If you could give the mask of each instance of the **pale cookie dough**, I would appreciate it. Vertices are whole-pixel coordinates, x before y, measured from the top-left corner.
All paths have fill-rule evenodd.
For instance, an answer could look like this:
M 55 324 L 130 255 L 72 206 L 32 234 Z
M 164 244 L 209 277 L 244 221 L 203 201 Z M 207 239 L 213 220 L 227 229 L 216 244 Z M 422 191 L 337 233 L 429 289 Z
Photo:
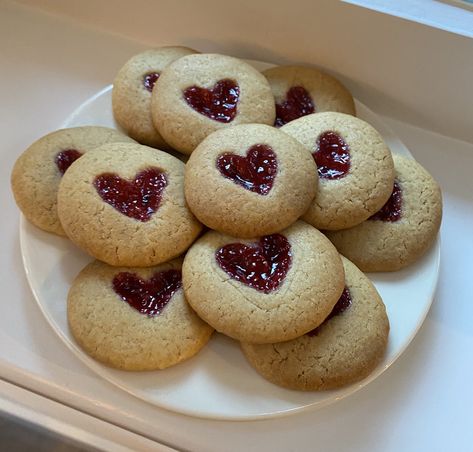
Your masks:
M 180 152 L 190 154 L 205 137 L 216 130 L 244 123 L 259 123 L 273 125 L 275 114 L 274 100 L 269 84 L 263 75 L 247 63 L 232 57 L 215 54 L 195 54 L 183 57 L 166 67 L 156 83 L 152 98 L 152 115 L 154 124 L 168 144 Z
M 187 250 L 203 228 L 187 207 L 184 196 L 184 163 L 164 152 L 136 144 L 115 143 L 106 145 L 87 154 L 74 164 L 62 179 L 58 194 L 58 213 L 66 234 L 75 244 L 96 258 L 114 266 L 135 266 L 140 267 L 156 265 L 178 256 Z
M 71 163 L 88 151 L 109 142 L 128 142 L 135 143 L 132 139 L 114 129 L 94 126 L 86 126 L 59 130 L 42 137 L 29 146 L 17 160 L 13 168 L 11 178 L 11 184 L 16 203 L 26 218 L 36 226 L 46 231 L 65 236 L 57 214 L 57 190 L 63 174 Z
M 309 151 L 296 140 L 272 127 L 258 124 L 245 124 L 213 132 L 203 141 L 192 154 L 186 166 L 185 177 L 185 195 L 190 208 L 199 220 L 210 228 L 237 237 L 254 237 L 273 233 L 284 229 L 293 223 L 307 210 L 315 195 L 318 178 L 315 163 Z
M 213 231 L 207 233 L 192 246 L 186 255 L 183 266 L 183 283 L 187 300 L 200 317 L 218 331 L 238 340 L 254 343 L 269 343 L 293 339 L 315 328 L 327 317 L 343 291 L 344 283 L 344 270 L 339 254 L 322 233 L 306 223 L 299 221 L 281 233 L 248 240 L 239 239 Z M 222 265 L 222 256 L 226 259 Z
M 356 266 L 346 259 L 342 257 L 345 270 L 345 290 L 344 295 L 337 304 L 332 316 L 315 330 L 292 341 L 260 345 L 241 343 L 242 349 L 250 363 L 263 377 L 275 384 L 291 389 L 308 391 L 334 389 L 361 380 L 369 375 L 382 360 L 388 342 L 389 323 L 384 304 L 372 283 Z
M 413 159 L 394 154 L 397 192 L 392 196 L 382 211 L 382 215 L 378 214 L 357 226 L 346 230 L 326 232 L 339 251 L 350 259 L 364 271 L 370 272 L 387 271 L 396 271 L 409 265 L 418 260 L 431 246 L 435 240 L 440 227 L 442 215 L 442 200 L 440 188 L 437 183 L 427 171 Z M 384 221 L 379 217 L 390 218 L 390 221 Z
M 317 164 L 319 175 L 318 191 L 312 204 L 302 218 L 317 228 L 331 230 L 345 229 L 361 223 L 382 207 L 389 197 L 393 187 L 394 177 L 394 167 L 391 153 L 380 134 L 369 124 L 355 117 L 341 113 L 327 112 L 304 116 L 285 125 L 280 130 L 294 137 L 311 151 Z M 326 144 L 318 151 L 319 143 Z
M 276 104 L 276 115 L 275 126 L 280 127 L 293 120 L 308 114 L 331 111 L 355 115 L 355 107 L 352 95 L 336 78 L 314 67 L 300 66 L 278 66 L 267 70 L 263 72 L 271 86 Z
M 181 57 L 197 52 L 193 49 L 178 46 L 176 47 L 163 47 L 144 51 L 130 58 L 119 71 L 113 83 L 112 98 L 113 113 L 116 121 L 126 132 L 131 137 L 143 144 L 166 150 L 170 148 L 153 125 L 151 114 L 151 96 L 156 80 L 167 65 Z
M 78 343 L 89 355 L 101 362 L 115 368 L 132 371 L 163 369 L 190 358 L 205 346 L 214 330 L 202 321 L 188 305 L 185 299 L 181 281 L 181 260 L 177 259 L 156 267 L 145 268 L 112 267 L 98 261 L 94 261 L 85 267 L 75 279 L 69 291 L 67 312 L 70 330 Z

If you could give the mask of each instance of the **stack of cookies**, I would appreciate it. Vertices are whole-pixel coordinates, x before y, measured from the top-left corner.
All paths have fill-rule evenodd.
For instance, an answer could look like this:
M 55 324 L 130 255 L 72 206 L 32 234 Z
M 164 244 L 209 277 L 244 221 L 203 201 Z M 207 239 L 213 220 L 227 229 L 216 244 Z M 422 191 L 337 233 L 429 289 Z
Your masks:
M 363 271 L 394 271 L 413 263 L 431 246 L 439 228 L 441 216 L 441 192 L 432 177 L 417 162 L 392 154 L 377 130 L 355 116 L 353 97 L 338 80 L 314 68 L 294 66 L 273 68 L 261 73 L 245 62 L 229 56 L 199 53 L 184 47 L 167 47 L 146 51 L 130 59 L 119 72 L 114 83 L 112 99 L 114 116 L 123 132 L 92 126 L 57 131 L 37 141 L 19 157 L 12 174 L 12 188 L 18 204 L 28 220 L 44 230 L 65 236 L 96 259 L 77 276 L 68 295 L 68 318 L 72 334 L 87 353 L 104 363 L 125 370 L 163 369 L 194 356 L 209 340 L 214 329 L 240 342 L 247 359 L 265 379 L 290 389 L 319 390 L 334 388 L 362 379 L 374 369 L 382 358 L 388 341 L 389 323 L 383 301 Z

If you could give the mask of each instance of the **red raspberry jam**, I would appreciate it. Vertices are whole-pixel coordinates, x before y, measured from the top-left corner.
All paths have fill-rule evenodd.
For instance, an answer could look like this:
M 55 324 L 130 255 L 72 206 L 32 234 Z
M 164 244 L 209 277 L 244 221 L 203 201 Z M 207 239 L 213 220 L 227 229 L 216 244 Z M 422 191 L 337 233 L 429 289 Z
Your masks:
M 61 151 L 57 154 L 55 158 L 55 162 L 62 176 L 64 174 L 73 162 L 83 155 L 82 153 L 74 149 L 68 149 Z
M 292 258 L 291 247 L 287 238 L 280 234 L 275 234 L 261 237 L 259 242 L 249 245 L 238 243 L 227 244 L 216 251 L 216 260 L 220 267 L 232 278 L 266 294 L 278 289 L 280 285 L 285 278 L 292 262 Z
M 321 325 L 320 325 L 306 334 L 311 337 L 317 336 L 324 324 L 333 317 L 341 314 L 345 311 L 351 306 L 352 302 L 351 295 L 348 288 L 346 286 L 341 296 L 335 305 L 331 312 Z
M 261 144 L 257 144 L 248 149 L 246 157 L 228 153 L 219 156 L 216 163 L 219 170 L 222 175 L 248 190 L 262 195 L 266 195 L 271 191 L 278 167 L 276 155 L 270 146 Z
M 341 136 L 335 132 L 331 131 L 326 131 L 319 135 L 316 144 L 316 151 L 312 154 L 317 165 L 319 177 L 327 179 L 339 179 L 345 176 L 348 172 L 350 168 L 350 157 L 349 148 L 347 144 Z
M 307 90 L 301 86 L 292 86 L 286 94 L 286 100 L 280 104 L 276 103 L 276 114 L 275 127 L 280 127 L 291 121 L 303 116 L 314 113 L 315 109 L 313 101 Z
M 184 97 L 188 105 L 201 114 L 218 122 L 227 123 L 231 122 L 235 117 L 237 113 L 237 106 L 239 99 L 240 89 L 236 81 L 228 79 L 218 80 L 212 89 L 208 89 L 195 86 L 189 87 L 184 91 Z
M 143 77 L 143 86 L 150 92 L 152 92 L 155 84 L 158 79 L 160 75 L 160 74 L 156 72 L 152 72 L 147 74 Z
M 123 214 L 131 218 L 144 222 L 148 221 L 151 217 L 158 209 L 160 205 L 163 192 L 167 184 L 167 179 L 164 173 L 159 168 L 149 168 L 137 174 L 133 180 L 127 180 L 114 173 L 103 173 L 95 178 L 94 185 L 98 193 L 103 200 Z
M 369 220 L 375 220 L 387 222 L 396 222 L 401 219 L 402 209 L 402 191 L 398 181 L 395 179 L 392 193 L 390 197 L 383 207 L 376 213 L 369 218 Z
M 124 272 L 118 273 L 114 278 L 112 282 L 114 291 L 125 301 L 132 307 L 142 314 L 152 317 L 160 314 L 171 299 L 175 292 L 181 288 L 182 284 L 180 270 L 168 270 L 155 273 L 150 279 L 144 280 L 134 273 Z

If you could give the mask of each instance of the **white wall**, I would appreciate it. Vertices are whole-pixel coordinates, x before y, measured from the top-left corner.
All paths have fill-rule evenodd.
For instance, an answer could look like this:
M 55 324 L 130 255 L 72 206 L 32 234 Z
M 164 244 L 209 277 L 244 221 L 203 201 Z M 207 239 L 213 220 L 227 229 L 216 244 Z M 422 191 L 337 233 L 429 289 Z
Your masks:
M 195 47 L 202 51 L 227 53 L 237 56 L 265 60 L 277 63 L 310 63 L 324 67 L 344 80 L 358 98 L 380 113 L 447 135 L 473 142 L 473 39 L 433 28 L 344 3 L 330 0 L 295 0 L 291 1 L 241 0 L 233 3 L 213 0 L 133 0 L 88 0 L 74 1 L 52 0 L 18 0 L 23 4 L 61 15 L 140 41 L 145 46 L 179 43 Z

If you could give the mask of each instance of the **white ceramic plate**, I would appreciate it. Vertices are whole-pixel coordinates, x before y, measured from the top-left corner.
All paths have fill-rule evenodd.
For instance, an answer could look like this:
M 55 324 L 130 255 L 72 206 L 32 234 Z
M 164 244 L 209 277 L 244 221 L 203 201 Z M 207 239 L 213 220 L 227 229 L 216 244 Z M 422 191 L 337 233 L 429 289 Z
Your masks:
M 283 389 L 273 385 L 262 378 L 249 365 L 240 350 L 238 343 L 222 335 L 215 334 L 208 345 L 193 359 L 166 370 L 140 373 L 121 371 L 109 368 L 92 359 L 79 348 L 68 329 L 66 310 L 67 293 L 73 279 L 91 259 L 66 239 L 39 230 L 22 218 L 20 225 L 20 238 L 24 264 L 29 283 L 41 310 L 52 327 L 69 348 L 89 367 L 102 377 L 126 391 L 150 403 L 174 411 L 204 418 L 247 420 L 285 415 L 309 408 L 319 408 L 353 393 L 380 375 L 402 353 L 418 331 L 430 307 L 437 282 L 440 254 L 438 241 L 422 260 L 407 269 L 395 273 L 370 275 L 386 305 L 391 325 L 388 349 L 383 361 L 369 377 L 362 381 L 338 390 L 306 393 Z M 116 127 L 111 110 L 111 86 L 108 86 L 74 111 L 62 126 L 97 125 Z M 374 126 L 384 137 L 393 152 L 410 155 L 405 147 L 381 121 L 377 116 L 361 103 L 356 103 L 358 115 Z M 268 66 L 255 64 L 260 69 Z

